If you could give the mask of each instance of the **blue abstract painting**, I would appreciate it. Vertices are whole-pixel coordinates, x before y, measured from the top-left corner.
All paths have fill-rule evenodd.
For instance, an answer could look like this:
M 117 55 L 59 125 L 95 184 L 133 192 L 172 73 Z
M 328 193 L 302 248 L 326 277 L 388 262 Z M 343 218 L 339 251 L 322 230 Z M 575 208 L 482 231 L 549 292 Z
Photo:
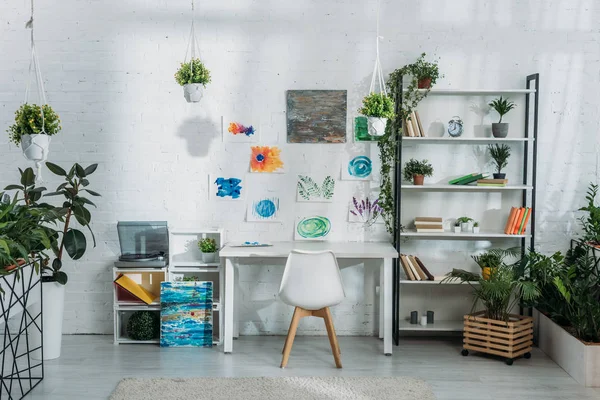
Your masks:
M 211 347 L 213 343 L 212 305 L 213 301 L 213 282 L 192 281 L 188 282 L 161 282 L 161 314 L 160 347 Z
M 210 177 L 211 181 L 211 185 L 213 186 L 211 193 L 211 197 L 213 198 L 225 200 L 241 200 L 243 197 L 243 193 L 244 185 L 242 185 L 242 179 L 235 177 L 227 177 L 215 175 Z
M 351 158 L 348 162 L 346 168 L 342 167 L 342 179 L 349 180 L 368 180 L 372 179 L 373 164 L 371 159 L 368 156 L 362 155 Z
M 250 202 L 249 201 L 247 212 L 247 221 L 252 222 L 275 222 L 279 220 L 280 199 L 278 195 L 271 196 L 259 197 Z

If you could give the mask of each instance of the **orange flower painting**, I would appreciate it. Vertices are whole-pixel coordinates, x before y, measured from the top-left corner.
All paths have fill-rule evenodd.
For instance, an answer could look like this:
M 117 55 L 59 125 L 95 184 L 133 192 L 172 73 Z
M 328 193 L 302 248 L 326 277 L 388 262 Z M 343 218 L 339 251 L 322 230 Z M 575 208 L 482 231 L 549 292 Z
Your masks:
M 269 173 L 276 172 L 280 172 L 283 170 L 284 164 L 281 158 L 281 149 L 275 146 L 271 147 L 267 146 L 252 146 L 252 153 L 250 163 L 251 172 L 265 172 Z

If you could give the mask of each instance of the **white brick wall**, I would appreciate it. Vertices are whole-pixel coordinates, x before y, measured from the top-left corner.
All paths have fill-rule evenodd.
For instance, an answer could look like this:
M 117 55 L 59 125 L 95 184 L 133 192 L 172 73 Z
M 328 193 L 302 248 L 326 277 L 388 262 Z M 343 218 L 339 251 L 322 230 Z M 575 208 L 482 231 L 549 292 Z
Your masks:
M 296 204 L 293 199 L 294 174 L 302 172 L 337 171 L 345 152 L 368 149 L 362 144 L 294 146 L 285 144 L 285 89 L 348 89 L 350 123 L 369 84 L 374 55 L 375 0 L 305 1 L 262 2 L 245 0 L 232 2 L 198 1 L 197 24 L 202 57 L 214 76 L 201 104 L 187 104 L 172 77 L 184 55 L 189 25 L 189 3 L 158 0 L 103 1 L 66 0 L 37 3 L 36 26 L 39 54 L 50 102 L 63 119 L 63 132 L 53 140 L 50 160 L 61 165 L 99 163 L 98 172 L 92 176 L 92 187 L 103 194 L 93 215 L 98 247 L 89 251 L 81 262 L 65 264 L 71 278 L 67 293 L 64 329 L 66 333 L 112 333 L 110 268 L 118 252 L 115 224 L 118 219 L 165 219 L 178 226 L 208 225 L 225 227 L 230 239 L 292 239 L 293 215 L 319 206 Z M 381 58 L 385 73 L 411 61 L 423 51 L 441 56 L 440 67 L 446 76 L 437 87 L 522 87 L 527 73 L 541 73 L 539 162 L 538 243 L 542 250 L 564 249 L 577 226 L 574 218 L 589 181 L 598 181 L 600 86 L 599 10 L 594 0 L 540 0 L 524 1 L 428 0 L 420 1 L 382 1 Z M 206 202 L 207 173 L 246 170 L 249 146 L 221 143 L 220 118 L 238 111 L 250 112 L 260 117 L 263 143 L 277 143 L 289 152 L 289 175 L 276 176 L 270 184 L 287 189 L 283 224 L 244 223 L 244 207 Z M 28 32 L 23 28 L 29 14 L 26 1 L 7 1 L 0 3 L 0 127 L 7 127 L 23 97 L 29 53 Z M 241 288 L 244 301 L 240 324 L 242 333 L 283 333 L 288 327 L 290 311 L 275 298 L 282 268 L 261 265 L 241 269 Z M 371 334 L 377 325 L 373 276 L 369 269 L 365 286 L 362 266 L 347 266 L 343 272 L 349 299 L 335 310 L 338 331 L 342 334 Z M 336 238 L 360 239 L 364 235 L 346 223 L 346 196 L 364 184 L 343 182 L 337 202 L 329 206 L 337 227 Z M 19 151 L 0 134 L 0 186 L 17 181 L 17 167 L 27 166 Z M 442 167 L 450 167 L 454 159 L 445 147 L 435 147 L 428 156 Z M 441 245 L 434 257 L 441 258 L 448 248 Z M 321 325 L 306 325 L 306 331 L 322 330 Z M 368 233 L 368 237 L 383 238 L 383 232 Z M 438 116 L 445 123 L 452 110 Z M 264 177 L 251 176 L 258 186 Z M 49 176 L 48 187 L 58 184 Z M 463 252 L 455 259 L 469 259 Z

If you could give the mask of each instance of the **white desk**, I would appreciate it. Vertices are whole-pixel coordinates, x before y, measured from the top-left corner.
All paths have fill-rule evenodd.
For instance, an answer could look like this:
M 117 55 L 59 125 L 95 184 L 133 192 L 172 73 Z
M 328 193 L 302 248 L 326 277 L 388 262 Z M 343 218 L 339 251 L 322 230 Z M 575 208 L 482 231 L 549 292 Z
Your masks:
M 392 355 L 392 258 L 398 258 L 398 253 L 391 244 L 383 242 L 274 242 L 272 247 L 232 247 L 227 245 L 220 250 L 220 257 L 225 259 L 225 299 L 223 307 L 224 317 L 224 353 L 231 353 L 233 349 L 234 317 L 234 293 L 235 283 L 234 264 L 236 258 L 287 258 L 292 249 L 317 251 L 322 250 L 332 250 L 338 259 L 380 259 L 380 306 L 379 337 L 383 338 L 385 355 Z

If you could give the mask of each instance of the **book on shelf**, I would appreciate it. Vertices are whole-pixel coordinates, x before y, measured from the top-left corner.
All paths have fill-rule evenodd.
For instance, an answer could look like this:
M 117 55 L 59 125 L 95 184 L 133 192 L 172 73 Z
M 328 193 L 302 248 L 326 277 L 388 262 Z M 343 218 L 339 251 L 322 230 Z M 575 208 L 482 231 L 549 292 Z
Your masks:
M 416 276 L 415 275 L 410 267 L 409 263 L 408 263 L 406 255 L 402 254 L 401 253 L 400 258 L 401 262 L 407 274 L 408 279 L 411 280 L 417 280 Z
M 419 277 L 421 281 L 428 280 L 428 278 L 426 274 L 422 271 L 419 265 L 416 261 L 414 257 L 415 256 L 409 255 L 407 258 L 409 262 L 413 267 Z
M 433 227 L 421 228 L 417 226 L 416 231 L 418 233 L 441 233 L 445 232 L 444 228 L 442 227 Z
M 426 137 L 426 134 L 422 124 L 421 121 L 418 111 L 415 110 L 414 112 L 416 117 L 417 123 L 422 137 Z
M 150 304 L 154 302 L 158 296 L 152 293 L 137 283 L 126 275 L 120 273 L 114 281 L 115 284 L 146 304 Z
M 401 254 L 400 259 L 400 263 L 403 269 L 408 280 L 412 280 L 411 278 L 411 274 L 409 271 L 408 267 L 405 262 Z
M 425 274 L 427 276 L 428 280 L 433 281 L 435 280 L 434 276 L 431 274 L 419 258 L 415 256 L 415 260 L 421 269 Z
M 530 207 L 512 207 L 508 217 L 504 232 L 506 234 L 512 235 L 519 234 L 524 234 L 526 231 L 526 227 L 533 211 Z
M 416 116 L 415 111 L 412 111 L 411 113 L 410 122 L 412 125 L 412 127 L 416 137 L 422 137 L 423 135 L 419 128 Z
M 479 184 L 506 184 L 508 183 L 508 179 L 480 179 L 476 181 Z
M 530 218 L 533 211 L 531 208 L 528 208 L 528 211 L 526 215 L 522 229 L 522 230 L 518 233 L 523 234 L 526 232 L 526 228 Z
M 519 227 L 524 215 L 525 209 L 522 207 L 520 207 L 518 211 L 517 216 L 513 225 L 509 233 L 512 234 L 517 234 Z
M 504 231 L 505 234 L 509 234 L 509 229 L 513 226 L 514 222 L 515 217 L 516 219 L 516 215 L 518 208 L 516 207 L 511 207 L 507 221 L 507 222 L 505 226 Z
M 449 181 L 449 184 L 454 185 L 466 185 L 470 183 L 475 182 L 480 179 L 482 179 L 485 177 L 484 174 L 480 173 L 474 173 L 453 179 Z
M 441 217 L 415 217 L 415 223 L 440 223 L 440 225 L 443 221 L 443 218 Z
M 414 131 L 412 125 L 409 120 L 405 120 L 404 122 L 405 132 L 405 136 L 415 137 L 416 136 Z
M 477 183 L 477 185 L 475 186 L 482 187 L 505 187 L 508 185 L 504 184 L 493 184 L 481 183 Z

